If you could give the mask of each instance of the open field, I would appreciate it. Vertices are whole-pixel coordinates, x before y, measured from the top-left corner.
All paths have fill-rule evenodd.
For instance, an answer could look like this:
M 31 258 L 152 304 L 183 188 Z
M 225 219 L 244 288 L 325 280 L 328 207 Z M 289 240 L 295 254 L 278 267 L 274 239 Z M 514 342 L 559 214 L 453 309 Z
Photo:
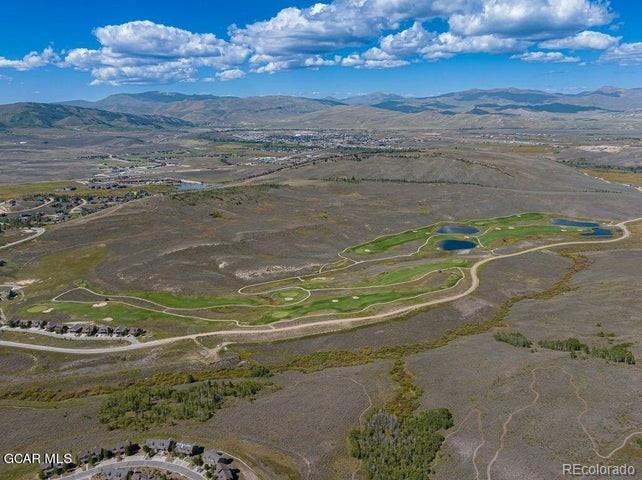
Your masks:
M 609 184 L 577 169 L 579 160 L 627 165 L 636 161 L 636 141 L 615 136 L 599 139 L 610 149 L 596 149 L 593 134 L 497 131 L 490 134 L 417 131 L 300 131 L 195 129 L 187 131 L 159 131 L 141 138 L 139 134 L 42 132 L 0 134 L 0 199 L 50 193 L 113 168 L 148 179 L 181 178 L 209 184 L 208 189 L 180 192 L 150 189 L 150 196 L 46 226 L 39 236 L 0 250 L 0 284 L 18 289 L 17 297 L 0 302 L 5 318 L 144 327 L 148 334 L 136 341 L 52 338 L 29 331 L 0 332 L 0 360 L 1 451 L 75 450 L 152 437 L 173 437 L 223 449 L 246 461 L 261 479 L 369 480 L 363 462 L 351 456 L 349 437 L 377 409 L 419 413 L 443 407 L 453 414 L 454 426 L 442 432 L 445 438 L 429 478 L 499 480 L 555 478 L 564 461 L 631 463 L 641 470 L 642 451 L 636 443 L 642 423 L 636 404 L 640 394 L 640 265 L 642 193 L 614 176 Z M 205 381 L 246 381 L 274 383 L 251 398 L 229 399 L 206 420 L 178 418 L 143 429 L 133 427 L 110 430 L 99 418 L 104 402 L 140 388 L 188 389 Z M 578 351 L 561 351 L 539 345 L 567 344 L 573 338 L 590 351 L 624 346 L 637 362 L 632 364 Z M 0 466 L 0 478 L 33 480 L 36 468 Z M 591 226 L 553 225 L 554 218 L 596 222 L 612 234 L 594 237 Z M 443 241 L 470 241 L 475 248 L 443 251 Z M 18 230 L 0 234 L 0 246 L 27 237 Z M 493 338 L 496 333 L 530 342 L 531 348 Z M 14 208 L 33 208 L 35 200 L 19 200 Z M 26 343 L 42 349 L 16 348 Z M 452 226 L 478 229 L 458 232 Z

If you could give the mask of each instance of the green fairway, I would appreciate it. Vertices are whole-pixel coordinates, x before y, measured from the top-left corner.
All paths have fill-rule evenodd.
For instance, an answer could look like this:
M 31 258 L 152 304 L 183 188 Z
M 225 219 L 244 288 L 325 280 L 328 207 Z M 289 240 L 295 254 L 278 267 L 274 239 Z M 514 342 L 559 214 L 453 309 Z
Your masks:
M 409 230 L 396 234 L 383 236 L 370 242 L 358 245 L 347 249 L 346 252 L 361 255 L 367 255 L 376 253 L 380 253 L 412 241 L 425 240 L 433 231 L 435 227 L 425 227 L 413 230 Z
M 552 225 L 534 225 L 530 226 L 517 226 L 512 229 L 505 227 L 495 227 L 501 230 L 492 229 L 478 237 L 481 243 L 487 247 L 500 240 L 504 241 L 526 237 L 545 235 L 553 235 L 563 233 L 569 233 L 569 234 L 586 231 L 587 229 L 572 227 L 563 227 L 568 232 L 563 232 L 561 227 Z
M 146 299 L 160 304 L 164 306 L 178 309 L 185 308 L 202 308 L 231 305 L 257 305 L 262 303 L 259 299 L 243 296 L 238 296 L 222 297 L 203 295 L 184 295 L 167 292 L 145 292 L 131 294 L 131 296 Z
M 529 213 L 524 213 L 501 217 L 486 219 L 475 220 L 467 223 L 479 227 L 494 225 L 507 225 L 516 224 L 522 222 L 529 222 L 544 221 L 548 218 L 545 214 L 536 212 L 527 212 Z
M 365 280 L 361 283 L 364 285 L 374 285 L 381 286 L 410 281 L 432 271 L 440 270 L 458 267 L 467 267 L 470 263 L 464 259 L 453 258 L 445 260 L 407 267 L 389 271 L 382 273 L 371 279 Z
M 268 323 L 285 318 L 295 318 L 314 313 L 332 312 L 341 313 L 355 312 L 375 303 L 387 302 L 415 296 L 426 292 L 417 290 L 404 292 L 398 291 L 393 291 L 363 294 L 358 294 L 342 296 L 318 300 L 303 304 L 291 307 L 287 307 L 274 311 L 268 312 L 259 319 L 259 323 Z

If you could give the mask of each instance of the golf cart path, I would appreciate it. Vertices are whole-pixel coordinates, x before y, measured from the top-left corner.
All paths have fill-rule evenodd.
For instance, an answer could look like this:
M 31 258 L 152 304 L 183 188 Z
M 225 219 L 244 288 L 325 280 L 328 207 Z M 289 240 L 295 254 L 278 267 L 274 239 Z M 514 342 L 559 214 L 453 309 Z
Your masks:
M 302 331 L 301 336 L 307 331 L 315 327 L 337 327 L 330 330 L 325 330 L 324 334 L 352 324 L 366 321 L 379 320 L 407 313 L 434 305 L 451 302 L 467 296 L 475 291 L 480 283 L 478 271 L 481 266 L 496 260 L 514 257 L 548 249 L 567 246 L 615 243 L 627 238 L 631 235 L 626 225 L 640 221 L 642 217 L 621 221 L 614 225 L 623 231 L 622 236 L 607 240 L 581 241 L 571 241 L 533 247 L 517 252 L 483 258 L 471 266 L 470 271 L 472 281 L 470 286 L 465 291 L 448 296 L 367 316 L 345 318 L 274 327 L 260 328 L 251 330 L 243 329 L 234 329 L 172 337 L 129 345 L 97 348 L 67 348 L 0 340 L 0 346 L 51 352 L 86 355 L 115 353 L 161 346 L 184 340 L 194 339 L 202 337 L 226 336 L 230 335 L 252 337 L 259 337 L 264 334 L 272 334 L 276 332 L 294 332 L 290 338 L 297 337 L 296 332 Z

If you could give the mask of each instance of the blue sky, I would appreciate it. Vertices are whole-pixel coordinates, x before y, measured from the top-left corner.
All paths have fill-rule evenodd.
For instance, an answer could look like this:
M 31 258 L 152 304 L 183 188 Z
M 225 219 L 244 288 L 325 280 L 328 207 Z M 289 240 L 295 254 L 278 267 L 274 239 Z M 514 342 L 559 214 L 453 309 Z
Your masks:
M 113 93 L 156 90 L 235 95 L 289 94 L 311 96 L 342 96 L 377 91 L 423 96 L 470 88 L 517 87 L 573 92 L 604 86 L 642 87 L 642 2 L 623 0 L 604 1 L 596 0 L 337 0 L 320 3 L 297 1 L 225 1 L 183 0 L 179 2 L 137 1 L 105 1 L 97 2 L 32 0 L 5 5 L 0 20 L 0 102 L 27 101 L 55 101 L 80 98 L 97 99 Z

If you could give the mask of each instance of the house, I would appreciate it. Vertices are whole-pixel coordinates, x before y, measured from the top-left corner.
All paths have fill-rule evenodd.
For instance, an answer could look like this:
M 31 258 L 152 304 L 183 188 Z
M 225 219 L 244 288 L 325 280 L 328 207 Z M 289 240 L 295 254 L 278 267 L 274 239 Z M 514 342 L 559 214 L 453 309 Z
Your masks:
M 79 335 L 82 333 L 83 327 L 82 325 L 78 324 L 76 324 L 69 328 L 69 332 L 73 334 Z
M 30 320 L 20 320 L 19 325 L 20 328 L 27 329 L 31 327 L 32 323 Z
M 204 463 L 208 464 L 215 467 L 219 465 L 224 465 L 228 464 L 232 462 L 231 458 L 212 449 L 207 449 L 203 454 L 203 459 Z
M 224 465 L 218 470 L 217 475 L 217 480 L 234 480 L 235 476 L 232 470 L 226 465 Z
M 99 328 L 98 326 L 97 334 L 100 335 L 111 335 L 113 331 L 113 330 L 111 327 L 107 326 L 100 326 Z
M 52 462 L 46 462 L 40 464 L 40 469 L 41 477 L 43 478 L 47 478 L 55 474 L 59 467 L 58 463 Z
M 136 337 L 143 335 L 145 333 L 144 329 L 143 329 L 139 327 L 133 327 L 129 329 L 129 334 Z
M 45 330 L 49 332 L 53 332 L 58 324 L 54 322 L 48 322 L 45 328 Z
M 102 477 L 106 480 L 127 480 L 131 472 L 129 468 L 108 467 L 101 470 Z
M 178 454 L 191 456 L 195 455 L 201 451 L 202 451 L 202 447 L 191 443 L 183 442 L 177 442 L 174 448 L 174 452 Z
M 129 454 L 133 451 L 135 446 L 130 441 L 126 441 L 118 444 L 110 450 L 111 456 L 124 456 Z
M 139 472 L 134 472 L 131 477 L 131 480 L 154 480 L 154 479 L 146 474 Z
M 76 457 L 77 459 L 77 463 L 80 465 L 88 463 L 95 463 L 99 461 L 103 458 L 103 453 L 102 448 L 96 447 L 90 450 L 83 450 L 78 452 Z
M 34 323 L 33 327 L 34 326 L 41 329 L 45 329 L 48 323 L 47 320 L 38 320 Z
M 114 330 L 114 335 L 119 336 L 125 336 L 128 334 L 129 330 L 127 327 L 119 326 Z
M 54 328 L 54 332 L 57 334 L 62 334 L 66 333 L 68 329 L 67 325 L 61 324 L 56 324 L 56 325 Z
M 156 452 L 168 452 L 172 451 L 175 443 L 173 439 L 148 439 L 145 444 L 151 451 Z
M 88 324 L 87 324 L 82 327 L 82 334 L 89 336 L 93 336 L 96 333 L 97 329 L 94 325 Z

